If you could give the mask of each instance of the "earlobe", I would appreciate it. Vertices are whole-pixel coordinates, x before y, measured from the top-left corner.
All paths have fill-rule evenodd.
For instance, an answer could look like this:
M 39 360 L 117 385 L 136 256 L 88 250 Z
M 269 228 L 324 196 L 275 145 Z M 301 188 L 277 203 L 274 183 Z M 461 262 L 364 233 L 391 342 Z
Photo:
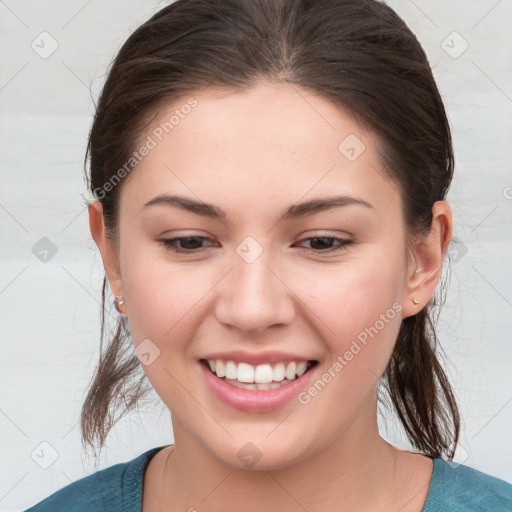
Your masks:
M 409 266 L 406 286 L 404 290 L 402 314 L 404 318 L 415 315 L 426 306 L 434 294 L 439 280 L 444 260 L 452 234 L 452 216 L 450 207 L 446 201 L 438 201 L 432 207 L 432 221 L 429 233 L 416 241 L 413 254 L 410 261 L 414 263 L 414 267 Z
M 107 277 L 112 293 L 116 296 L 123 296 L 123 290 L 119 264 L 118 258 L 113 241 L 107 235 L 103 215 L 103 209 L 100 201 L 96 200 L 89 203 L 88 207 L 89 219 L 89 223 L 91 234 L 100 252 Z

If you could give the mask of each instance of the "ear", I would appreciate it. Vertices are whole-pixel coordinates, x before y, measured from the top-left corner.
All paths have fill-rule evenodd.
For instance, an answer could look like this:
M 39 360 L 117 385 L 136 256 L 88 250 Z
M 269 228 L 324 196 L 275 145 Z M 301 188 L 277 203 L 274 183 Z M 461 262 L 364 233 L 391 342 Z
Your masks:
M 405 318 L 416 314 L 425 307 L 433 296 L 439 280 L 445 255 L 452 236 L 452 215 L 450 207 L 446 201 L 438 201 L 432 207 L 432 221 L 430 230 L 428 234 L 417 239 L 413 251 L 410 255 L 402 304 L 402 316 Z M 413 299 L 417 299 L 418 304 L 414 304 Z
M 91 234 L 101 254 L 105 270 L 110 287 L 114 296 L 120 296 L 124 295 L 121 277 L 118 254 L 114 243 L 107 235 L 104 222 L 102 205 L 100 201 L 96 200 L 88 204 L 89 223 Z

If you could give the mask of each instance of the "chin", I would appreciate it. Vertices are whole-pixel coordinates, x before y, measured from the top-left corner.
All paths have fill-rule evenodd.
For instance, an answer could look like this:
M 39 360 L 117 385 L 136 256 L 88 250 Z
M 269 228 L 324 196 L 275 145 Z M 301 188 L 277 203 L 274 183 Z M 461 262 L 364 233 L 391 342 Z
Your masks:
M 264 437 L 269 434 L 264 434 L 259 438 L 254 436 L 252 441 L 246 439 L 250 436 L 245 436 L 244 441 L 238 441 L 231 439 L 228 445 L 224 444 L 220 446 L 218 452 L 214 447 L 211 452 L 223 463 L 229 466 L 240 470 L 259 471 L 272 471 L 286 468 L 298 462 L 307 456 L 304 452 L 303 443 L 295 442 L 290 445 L 285 444 L 279 439 L 271 440 Z

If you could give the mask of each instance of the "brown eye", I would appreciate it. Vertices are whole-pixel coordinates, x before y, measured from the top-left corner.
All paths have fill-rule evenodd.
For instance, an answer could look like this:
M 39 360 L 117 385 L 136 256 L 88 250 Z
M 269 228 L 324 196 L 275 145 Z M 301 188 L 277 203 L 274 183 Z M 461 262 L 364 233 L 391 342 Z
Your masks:
M 204 240 L 211 240 L 207 237 L 195 236 L 189 237 L 178 237 L 170 239 L 160 239 L 159 241 L 167 248 L 175 252 L 180 253 L 194 253 L 198 252 L 198 249 L 201 249 L 201 242 Z
M 353 244 L 352 240 L 343 239 L 335 237 L 312 237 L 302 240 L 305 241 L 313 241 L 313 243 L 310 243 L 311 247 L 309 249 L 315 252 L 322 253 L 327 253 L 345 250 L 349 245 Z M 333 247 L 331 246 L 334 241 L 336 241 L 336 245 Z

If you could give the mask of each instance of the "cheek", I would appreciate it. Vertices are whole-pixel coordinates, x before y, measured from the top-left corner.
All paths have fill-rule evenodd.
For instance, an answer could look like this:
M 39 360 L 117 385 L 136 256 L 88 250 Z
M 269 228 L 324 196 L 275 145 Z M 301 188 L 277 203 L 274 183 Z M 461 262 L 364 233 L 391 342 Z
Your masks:
M 321 361 L 321 368 L 316 378 L 298 398 L 305 412 L 314 408 L 318 420 L 314 420 L 317 429 L 326 429 L 322 419 L 327 414 L 332 420 L 332 435 L 336 435 L 339 425 L 347 425 L 357 412 L 374 396 L 377 385 L 389 362 L 401 323 L 401 305 L 389 284 L 367 273 L 360 274 L 355 272 L 343 279 L 315 279 L 314 289 L 309 293 L 309 301 L 306 309 L 313 311 L 318 318 L 315 322 L 318 330 L 316 334 L 320 337 L 328 354 L 325 361 Z
M 170 264 L 163 253 L 146 242 L 138 244 L 127 245 L 122 262 L 123 287 L 127 299 L 127 313 L 133 340 L 136 345 L 144 339 L 149 338 L 162 347 L 163 340 L 172 340 L 175 346 L 185 336 L 183 331 L 197 313 L 196 306 L 200 298 L 208 292 L 207 284 L 198 273 L 193 271 L 193 267 L 182 264 Z
M 204 307 L 205 302 L 201 301 L 211 287 L 205 277 L 192 266 L 171 264 L 154 249 L 144 248 L 142 244 L 138 247 L 133 246 L 127 251 L 124 259 L 123 280 L 124 291 L 127 298 L 127 312 L 132 340 L 135 347 L 144 347 L 144 352 L 149 352 L 151 359 L 150 364 L 143 364 L 143 369 L 151 385 L 169 409 L 176 410 L 186 417 L 197 415 L 194 404 L 185 390 L 189 385 L 190 379 L 189 368 L 182 364 L 184 360 L 190 360 L 191 341 L 195 337 L 202 318 L 205 314 Z M 147 339 L 152 340 L 148 345 Z
M 330 337 L 341 341 L 349 336 L 354 336 L 376 322 L 380 316 L 391 309 L 389 316 L 395 317 L 396 306 L 392 308 L 393 304 L 401 298 L 400 275 L 399 265 L 385 265 L 386 271 L 383 266 L 362 264 L 358 265 L 347 265 L 341 264 L 336 267 L 326 267 L 315 272 L 310 272 L 310 278 L 299 279 L 290 273 L 288 281 L 294 283 L 293 290 L 304 302 L 304 310 L 315 314 L 317 318 L 315 325 L 324 325 L 326 333 L 330 333 Z
M 380 261 L 362 258 L 357 262 L 351 261 L 315 265 L 312 261 L 279 266 L 280 277 L 292 291 L 289 300 L 295 301 L 298 323 L 307 322 L 321 331 L 320 339 L 327 340 L 332 348 L 342 352 L 348 342 L 375 324 L 381 314 L 385 314 L 400 297 L 400 266 L 389 257 L 387 265 Z M 208 305 L 208 294 L 223 272 L 204 262 L 170 262 L 164 254 L 147 243 L 131 243 L 124 248 L 121 259 L 124 291 L 127 298 L 127 312 L 135 345 L 144 338 L 167 339 L 174 338 L 178 343 L 184 328 L 195 324 L 194 319 L 200 320 L 201 311 Z
M 330 367 L 338 361 L 338 365 L 331 370 L 337 375 L 343 373 L 349 381 L 367 379 L 368 385 L 375 382 L 384 370 L 391 355 L 402 320 L 400 262 L 392 263 L 391 258 L 388 265 L 370 261 L 330 267 L 314 273 L 314 279 L 295 279 L 293 288 L 297 295 L 305 298 L 301 314 L 308 318 L 309 325 L 314 325 L 318 339 L 322 340 L 329 355 L 330 360 L 325 361 L 324 366 Z

